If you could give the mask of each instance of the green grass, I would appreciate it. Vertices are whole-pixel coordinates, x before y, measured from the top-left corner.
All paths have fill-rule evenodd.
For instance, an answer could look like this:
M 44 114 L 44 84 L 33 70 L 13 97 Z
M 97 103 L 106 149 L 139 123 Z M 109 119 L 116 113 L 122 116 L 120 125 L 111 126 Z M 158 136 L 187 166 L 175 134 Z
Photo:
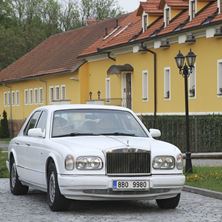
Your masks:
M 194 167 L 193 169 L 193 173 L 187 174 L 186 177 L 186 185 L 207 189 L 215 191 L 222 192 L 222 167 Z
M 9 176 L 8 173 L 7 167 L 6 166 L 7 154 L 5 151 L 4 153 L 0 151 L 0 178 L 7 178 Z

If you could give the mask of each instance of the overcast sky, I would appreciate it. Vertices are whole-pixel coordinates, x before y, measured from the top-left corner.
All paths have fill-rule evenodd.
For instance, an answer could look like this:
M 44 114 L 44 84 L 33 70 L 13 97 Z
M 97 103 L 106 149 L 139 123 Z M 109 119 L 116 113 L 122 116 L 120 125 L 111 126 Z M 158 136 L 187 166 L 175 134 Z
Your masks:
M 123 9 L 124 11 L 129 12 L 134 11 L 139 6 L 139 2 L 142 1 L 146 1 L 144 0 L 118 0 L 118 1 L 120 5 Z

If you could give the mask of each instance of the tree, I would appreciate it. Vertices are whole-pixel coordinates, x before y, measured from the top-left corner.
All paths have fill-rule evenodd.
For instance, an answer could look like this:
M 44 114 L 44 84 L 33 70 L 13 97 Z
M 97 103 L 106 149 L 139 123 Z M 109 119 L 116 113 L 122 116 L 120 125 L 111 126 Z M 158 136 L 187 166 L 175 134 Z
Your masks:
M 1 127 L 0 134 L 0 138 L 9 138 L 10 136 L 8 124 L 7 115 L 6 111 L 4 109 L 3 114 L 3 118 L 1 120 Z
M 87 19 L 94 18 L 98 20 L 114 17 L 120 14 L 121 12 L 117 3 L 116 0 L 56 0 L 0 0 L 0 70 L 13 62 L 32 49 L 41 42 L 50 36 L 54 34 L 76 28 L 85 25 Z

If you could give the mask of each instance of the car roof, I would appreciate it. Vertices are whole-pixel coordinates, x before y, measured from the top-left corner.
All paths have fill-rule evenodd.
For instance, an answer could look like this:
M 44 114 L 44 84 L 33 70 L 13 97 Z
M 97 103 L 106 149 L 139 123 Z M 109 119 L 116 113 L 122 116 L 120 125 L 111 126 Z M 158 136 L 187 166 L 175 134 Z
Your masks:
M 44 109 L 52 112 L 55 111 L 60 110 L 77 109 L 103 109 L 116 110 L 127 111 L 131 111 L 127 108 L 126 108 L 118 106 L 105 105 L 89 104 L 62 104 L 60 105 L 53 105 L 43 106 L 36 109 L 35 111 Z

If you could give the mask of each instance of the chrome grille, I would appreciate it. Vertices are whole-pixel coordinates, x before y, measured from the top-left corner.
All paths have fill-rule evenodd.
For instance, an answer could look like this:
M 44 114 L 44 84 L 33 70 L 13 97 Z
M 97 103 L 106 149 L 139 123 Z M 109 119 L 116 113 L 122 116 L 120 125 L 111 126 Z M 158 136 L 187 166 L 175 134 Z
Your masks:
M 106 153 L 106 157 L 107 175 L 133 175 L 131 174 L 140 175 L 145 175 L 150 174 L 150 152 L 146 151 L 130 152 L 121 152 L 117 151 L 119 152 L 110 152 Z

